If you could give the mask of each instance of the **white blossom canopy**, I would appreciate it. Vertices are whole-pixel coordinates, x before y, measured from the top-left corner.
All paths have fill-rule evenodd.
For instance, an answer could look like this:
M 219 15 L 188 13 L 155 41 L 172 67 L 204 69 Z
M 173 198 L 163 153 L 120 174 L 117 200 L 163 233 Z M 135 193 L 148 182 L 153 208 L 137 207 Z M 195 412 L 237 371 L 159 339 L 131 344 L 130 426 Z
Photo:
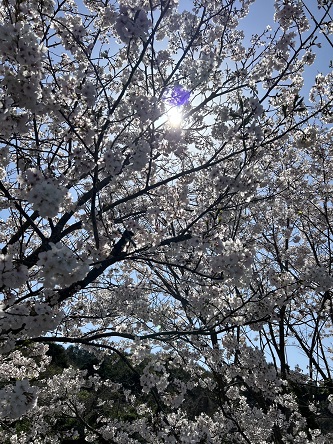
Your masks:
M 332 415 L 332 239 L 333 80 L 328 52 L 331 48 L 332 1 L 274 1 L 275 14 L 270 25 L 250 36 L 242 28 L 242 20 L 250 13 L 254 0 L 194 0 L 178 4 L 177 0 L 83 0 L 8 0 L 0 2 L 0 203 L 1 207 L 0 258 L 0 441 L 6 443 L 61 443 L 80 438 L 82 442 L 111 443 L 328 443 L 332 437 L 318 418 L 323 405 L 302 401 L 295 387 L 316 386 L 324 398 L 326 415 Z M 142 398 L 111 380 L 87 375 L 73 366 L 47 377 L 49 343 L 76 344 L 94 353 L 101 363 L 112 351 L 139 377 Z M 210 392 L 216 408 L 191 417 L 185 407 L 190 392 L 199 387 Z M 104 390 L 122 394 L 135 413 L 132 419 L 110 416 L 105 407 Z M 82 392 L 88 387 L 97 394 L 100 417 L 87 420 Z M 311 89 L 303 86 L 309 65 L 315 66 L 319 57 L 327 70 L 310 79 Z M 303 357 L 302 369 L 291 364 L 296 349 Z M 64 418 L 75 418 L 75 426 L 60 428 Z M 191 380 L 173 377 L 175 370 L 191 375 Z

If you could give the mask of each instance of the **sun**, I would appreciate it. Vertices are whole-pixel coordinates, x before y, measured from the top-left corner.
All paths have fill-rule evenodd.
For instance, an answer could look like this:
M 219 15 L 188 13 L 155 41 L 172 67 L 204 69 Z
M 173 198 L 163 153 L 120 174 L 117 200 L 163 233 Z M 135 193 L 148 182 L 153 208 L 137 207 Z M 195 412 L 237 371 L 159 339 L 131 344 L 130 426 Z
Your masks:
M 166 114 L 168 122 L 171 127 L 176 128 L 180 127 L 181 123 L 182 123 L 183 115 L 181 109 L 180 110 L 178 106 L 177 108 L 176 106 L 169 109 Z

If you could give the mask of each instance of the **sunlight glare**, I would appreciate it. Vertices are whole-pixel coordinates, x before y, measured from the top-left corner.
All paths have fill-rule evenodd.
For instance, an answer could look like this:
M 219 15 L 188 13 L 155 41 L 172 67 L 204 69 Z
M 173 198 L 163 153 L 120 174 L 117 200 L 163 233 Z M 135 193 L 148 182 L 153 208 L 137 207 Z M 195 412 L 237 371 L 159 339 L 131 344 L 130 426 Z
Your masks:
M 180 126 L 182 121 L 182 111 L 177 107 L 171 107 L 167 112 L 167 118 L 169 123 L 171 127 L 176 128 Z

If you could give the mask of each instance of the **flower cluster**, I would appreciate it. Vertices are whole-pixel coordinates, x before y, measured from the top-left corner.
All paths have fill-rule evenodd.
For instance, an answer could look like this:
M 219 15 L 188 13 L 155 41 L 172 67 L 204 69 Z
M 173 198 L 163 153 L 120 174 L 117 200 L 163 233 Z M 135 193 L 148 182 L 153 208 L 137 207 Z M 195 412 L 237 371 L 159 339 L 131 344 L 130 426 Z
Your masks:
M 18 263 L 16 265 L 15 261 L 11 255 L 6 255 L 0 254 L 0 287 L 4 286 L 10 288 L 18 288 L 26 282 L 28 278 L 28 270 L 26 266 Z
M 0 353 L 8 353 L 14 344 L 12 341 L 8 341 L 7 331 L 20 331 L 21 335 L 36 336 L 48 331 L 52 331 L 59 323 L 62 317 L 62 312 L 55 308 L 44 302 L 37 302 L 34 304 L 15 304 L 5 308 L 4 303 L 0 309 L 0 332 L 4 332 L 3 336 L 0 336 Z
M 79 97 L 80 98 L 84 99 L 89 107 L 91 107 L 95 104 L 96 89 L 95 85 L 90 81 L 87 81 L 82 85 L 78 88 L 76 88 L 76 91 Z
M 128 7 L 124 5 L 120 5 L 119 15 L 116 20 L 115 29 L 121 41 L 125 43 L 129 43 L 131 39 L 137 39 L 139 38 L 145 40 L 147 36 L 149 27 L 151 25 L 151 21 L 147 17 L 146 12 L 142 9 L 133 9 Z
M 57 21 L 53 25 L 62 41 L 65 48 L 70 52 L 75 53 L 81 43 L 83 38 L 86 34 L 86 30 L 82 23 L 82 19 L 78 16 L 75 16 L 71 14 L 67 14 L 63 17 L 59 17 Z
M 51 360 L 50 356 L 46 356 L 47 351 L 49 350 L 49 345 L 41 344 L 32 345 L 31 345 L 14 350 L 4 356 L 0 356 L 0 380 L 2 384 L 5 381 L 11 380 L 36 379 L 40 373 L 45 371 Z
M 13 420 L 18 418 L 31 409 L 36 405 L 37 397 L 37 390 L 35 387 L 31 387 L 28 380 L 24 379 L 25 380 L 17 381 L 13 387 L 8 386 L 0 390 L 0 418 L 8 418 Z
M 26 71 L 21 71 L 18 73 L 14 73 L 13 71 L 7 70 L 3 79 L 2 84 L 5 88 L 10 96 L 13 100 L 13 104 L 19 107 L 31 110 L 36 111 L 38 107 L 38 103 L 42 96 L 40 85 L 40 77 L 37 73 L 32 74 Z
M 17 63 L 22 66 L 36 69 L 40 69 L 43 55 L 37 36 L 32 32 L 30 24 L 19 21 L 15 24 L 7 23 L 0 25 L 0 55 L 3 61 L 8 61 L 13 63 Z
M 333 277 L 322 267 L 311 267 L 309 266 L 302 275 L 302 279 L 306 284 L 311 285 L 314 283 L 319 291 L 325 291 L 329 290 L 333 288 Z
M 296 139 L 296 143 L 297 147 L 302 148 L 309 148 L 315 145 L 318 136 L 317 131 L 315 127 L 309 127 L 304 130 L 300 133 L 298 138 Z
M 36 110 L 41 98 L 41 88 L 40 83 L 42 76 L 42 71 L 43 49 L 39 43 L 37 35 L 33 32 L 29 24 L 19 21 L 14 24 L 4 24 L 0 26 L 0 56 L 3 62 L 8 62 L 3 64 L 2 73 L 3 77 L 0 85 L 6 90 L 7 94 L 13 101 L 12 105 L 27 109 Z
M 0 102 L 0 120 L 1 124 L 0 131 L 0 135 L 5 138 L 11 137 L 13 133 L 20 134 L 24 134 L 28 131 L 26 126 L 28 118 L 27 114 L 25 112 L 19 111 L 13 108 L 14 100 L 10 97 L 4 97 Z
M 133 146 L 133 154 L 131 157 L 131 164 L 130 166 L 131 170 L 138 171 L 142 170 L 148 163 L 148 158 L 150 151 L 150 146 L 148 142 L 144 140 L 142 140 L 137 144 Z
M 293 23 L 297 23 L 301 32 L 303 32 L 307 30 L 309 26 L 308 21 L 305 16 L 302 7 L 302 2 L 298 1 L 291 2 L 287 2 L 283 1 L 284 2 L 277 1 L 275 4 L 276 11 L 274 19 L 281 25 L 282 29 L 286 30 L 291 27 Z
M 9 151 L 8 146 L 7 146 L 0 149 L 0 179 L 2 179 L 5 177 L 6 173 L 5 169 L 9 162 Z M 0 112 L 0 119 L 1 117 L 1 110 Z
M 37 265 L 42 267 L 41 277 L 44 279 L 44 284 L 45 288 L 53 288 L 56 286 L 65 287 L 70 285 L 77 281 L 83 279 L 86 275 L 89 269 L 88 265 L 82 261 L 66 246 L 59 242 L 56 244 L 49 243 L 51 248 L 47 251 L 39 253 Z
M 242 243 L 239 239 L 234 240 L 230 239 L 224 241 L 218 240 L 216 241 L 220 253 L 209 258 L 209 260 L 213 273 L 222 273 L 225 279 L 230 280 L 236 283 L 245 279 L 251 271 L 251 266 L 253 259 L 251 251 L 244 247 Z
M 107 6 L 98 10 L 99 17 L 96 21 L 96 26 L 98 26 L 98 29 L 102 31 L 106 31 L 110 29 L 110 27 L 114 25 L 116 21 L 117 17 L 117 13 L 112 5 Z
M 38 211 L 41 216 L 49 218 L 56 216 L 64 203 L 70 200 L 70 196 L 66 188 L 62 186 L 53 178 L 45 178 L 39 170 L 35 169 L 27 169 L 21 177 L 23 183 L 28 187 L 28 191 L 26 193 L 26 200 L 33 205 L 33 209 Z
M 154 386 L 159 392 L 163 392 L 167 387 L 169 383 L 168 379 L 169 377 L 169 373 L 167 373 L 164 365 L 158 362 L 147 365 L 144 369 L 142 374 L 140 378 L 140 382 L 142 387 L 143 392 L 148 393 Z
M 33 209 L 38 211 L 41 216 L 50 218 L 56 216 L 60 210 L 61 204 L 67 194 L 67 189 L 59 188 L 57 185 L 52 179 L 48 179 L 35 185 L 27 194 L 27 200 L 33 205 Z
M 122 158 L 122 154 L 119 147 L 109 147 L 105 152 L 103 158 L 102 164 L 104 167 L 104 171 L 108 174 L 112 175 L 113 176 L 119 174 L 122 170 L 124 159 Z
M 147 97 L 147 96 L 131 94 L 130 99 L 133 109 L 133 110 L 142 122 L 153 121 L 157 119 L 160 115 L 160 111 L 157 105 L 157 97 Z
M 322 106 L 325 104 L 322 114 L 322 120 L 327 123 L 333 123 L 332 97 L 333 93 L 331 85 L 333 80 L 333 73 L 331 72 L 326 75 L 324 75 L 321 73 L 317 75 L 315 80 L 315 84 L 311 90 L 310 95 L 310 100 L 315 103 L 317 102 L 317 106 Z

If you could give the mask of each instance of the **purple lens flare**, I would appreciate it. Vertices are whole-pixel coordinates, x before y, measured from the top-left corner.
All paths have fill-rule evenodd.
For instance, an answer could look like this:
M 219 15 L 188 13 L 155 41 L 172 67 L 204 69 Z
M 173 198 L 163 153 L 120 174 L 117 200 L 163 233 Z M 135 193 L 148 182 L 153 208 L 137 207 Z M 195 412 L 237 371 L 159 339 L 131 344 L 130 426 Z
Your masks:
M 163 94 L 163 99 L 171 105 L 174 106 L 181 106 L 187 104 L 189 101 L 190 96 L 191 92 L 187 90 L 178 85 L 176 85 L 171 88 L 167 88 Z

